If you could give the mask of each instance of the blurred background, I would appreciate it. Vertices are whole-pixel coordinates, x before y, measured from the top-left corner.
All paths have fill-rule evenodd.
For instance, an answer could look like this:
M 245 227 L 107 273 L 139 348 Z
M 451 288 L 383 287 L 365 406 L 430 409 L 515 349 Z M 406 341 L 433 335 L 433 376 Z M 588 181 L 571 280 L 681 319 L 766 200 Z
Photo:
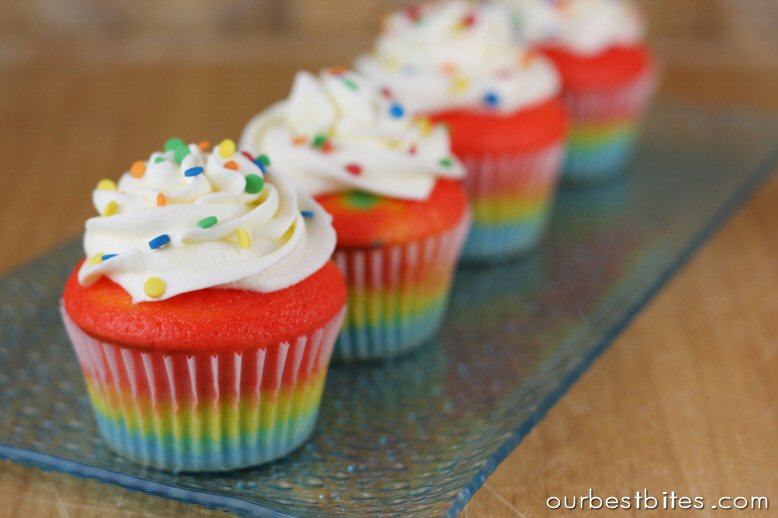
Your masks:
M 287 94 L 296 69 L 348 64 L 357 53 L 368 50 L 383 11 L 407 3 L 401 0 L 39 0 L 0 0 L 0 205 L 0 274 L 5 272 L 80 234 L 85 219 L 93 214 L 90 199 L 92 188 L 101 177 L 117 178 L 134 161 L 160 148 L 171 135 L 189 140 L 237 138 L 249 117 Z M 778 112 L 778 0 L 642 0 L 650 28 L 650 39 L 664 63 L 665 74 L 660 97 L 707 103 L 745 105 Z M 99 512 L 123 506 L 129 511 L 146 505 L 167 516 L 177 505 L 92 483 L 0 463 L 0 500 L 25 491 L 52 495 L 52 517 L 75 502 L 100 503 Z

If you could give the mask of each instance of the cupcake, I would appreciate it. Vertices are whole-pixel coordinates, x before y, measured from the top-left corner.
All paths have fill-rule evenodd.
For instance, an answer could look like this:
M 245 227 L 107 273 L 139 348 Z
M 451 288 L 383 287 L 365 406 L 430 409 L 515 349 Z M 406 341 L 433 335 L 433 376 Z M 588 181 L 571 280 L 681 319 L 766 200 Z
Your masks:
M 644 113 L 654 92 L 658 77 L 657 66 L 650 50 L 644 42 L 645 24 L 635 4 L 630 0 L 566 0 L 554 2 L 543 0 L 504 0 L 513 6 L 519 36 L 537 46 L 555 63 L 562 77 L 564 88 L 563 98 L 571 118 L 571 129 L 564 172 L 564 180 L 581 183 L 607 179 L 624 170 L 630 160 Z
M 467 169 L 466 187 L 473 206 L 473 226 L 464 251 L 466 259 L 487 259 L 525 252 L 538 244 L 547 225 L 559 176 L 565 142 L 567 119 L 559 97 L 561 87 L 557 73 L 550 61 L 515 42 L 508 12 L 500 6 L 455 0 L 411 6 L 388 16 L 372 52 L 356 59 L 356 67 L 411 111 L 450 125 L 454 153 L 463 160 Z
M 454 271 L 470 221 L 466 194 L 460 182 L 465 170 L 452 153 L 446 128 L 413 118 L 404 106 L 358 75 L 345 69 L 329 69 L 316 76 L 306 72 L 297 74 L 290 97 L 254 117 L 244 130 L 241 146 L 255 153 L 269 153 L 280 168 L 330 213 L 339 239 L 334 258 L 346 276 L 349 293 L 348 312 L 334 354 L 340 361 L 378 360 L 402 354 L 422 344 L 436 332 L 444 312 Z
M 340 270 L 330 259 L 337 239 L 328 214 L 314 201 L 296 189 L 283 173 L 270 168 L 266 156 L 256 160 L 225 139 L 212 154 L 195 145 L 171 138 L 163 152 L 154 152 L 147 161 L 138 161 L 118 181 L 102 180 L 92 195 L 99 216 L 87 220 L 84 241 L 86 256 L 67 281 L 62 302 L 62 316 L 83 371 L 99 429 L 110 449 L 146 466 L 175 471 L 210 471 L 229 470 L 271 461 L 295 449 L 307 439 L 315 424 L 332 349 L 345 312 L 347 290 Z

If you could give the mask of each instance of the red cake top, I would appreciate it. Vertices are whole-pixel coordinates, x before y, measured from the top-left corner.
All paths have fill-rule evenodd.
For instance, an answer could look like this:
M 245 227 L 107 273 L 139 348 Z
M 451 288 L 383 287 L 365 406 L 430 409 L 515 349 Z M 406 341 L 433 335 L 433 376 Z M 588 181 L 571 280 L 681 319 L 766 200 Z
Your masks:
M 317 272 L 289 288 L 268 293 L 212 288 L 184 293 L 162 301 L 134 303 L 127 292 L 105 276 L 88 288 L 78 282 L 77 274 L 80 263 L 67 281 L 64 293 L 64 302 L 67 313 L 80 328 L 93 337 L 114 344 L 142 350 L 163 351 L 172 353 L 231 352 L 264 347 L 290 340 L 324 326 L 346 303 L 347 293 L 343 275 L 331 260 Z
M 563 138 L 567 130 L 567 115 L 560 101 L 556 98 L 530 108 L 520 110 L 507 116 L 488 112 L 478 112 L 470 110 L 457 110 L 438 113 L 433 117 L 434 121 L 447 123 L 451 130 L 452 148 L 458 156 L 496 154 L 500 155 L 538 150 Z
M 578 54 L 561 47 L 547 47 L 542 50 L 556 65 L 562 77 L 565 89 L 572 90 L 602 89 L 617 88 L 636 79 L 649 68 L 654 66 L 654 60 L 648 47 L 643 45 L 635 46 L 618 46 L 612 47 L 599 54 L 589 55 Z
M 383 197 L 357 191 L 351 191 L 320 196 L 316 200 L 334 217 L 333 224 L 338 235 L 338 248 L 366 247 L 409 242 L 440 233 L 452 228 L 461 220 L 468 206 L 466 194 L 460 182 L 452 180 L 438 180 L 436 186 L 427 200 L 417 201 Z

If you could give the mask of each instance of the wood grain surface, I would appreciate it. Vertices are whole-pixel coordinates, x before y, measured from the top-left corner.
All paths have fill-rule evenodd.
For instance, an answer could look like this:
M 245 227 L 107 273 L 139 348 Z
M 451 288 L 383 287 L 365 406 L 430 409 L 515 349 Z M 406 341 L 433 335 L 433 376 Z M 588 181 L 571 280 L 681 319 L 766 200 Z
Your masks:
M 644 488 L 658 497 L 664 491 L 704 497 L 767 495 L 778 509 L 778 342 L 778 231 L 778 182 L 775 178 L 755 197 L 661 294 L 495 472 L 464 511 L 463 516 L 582 516 L 604 512 L 549 512 L 545 499 L 585 494 L 592 487 L 599 496 L 626 496 Z M 230 36 L 215 29 L 201 38 L 163 36 L 157 22 L 134 18 L 132 23 L 145 29 L 130 37 L 124 24 L 113 30 L 77 32 L 79 12 L 90 21 L 87 3 L 70 0 L 73 10 L 40 15 L 57 2 L 5 1 L 0 34 L 0 272 L 6 272 L 76 235 L 91 212 L 90 191 L 99 178 L 117 176 L 133 161 L 173 135 L 188 139 L 236 137 L 249 116 L 286 93 L 294 69 L 347 62 L 356 49 L 368 46 L 370 17 L 359 17 L 350 30 L 342 20 L 326 21 L 326 8 L 313 18 L 301 0 L 278 15 L 279 2 L 257 7 L 256 13 L 276 13 L 288 31 L 254 35 L 239 18 Z M 778 48 L 775 27 L 765 25 L 766 12 L 778 12 L 770 2 L 713 0 L 657 1 L 645 3 L 654 30 L 653 39 L 666 64 L 662 96 L 752 105 L 778 111 Z M 61 517 L 218 516 L 226 514 L 98 483 L 0 461 L 0 517 Z M 214 17 L 206 12 L 186 22 L 206 26 Z M 693 516 L 717 516 L 707 509 Z M 119 10 L 123 2 L 105 2 Z

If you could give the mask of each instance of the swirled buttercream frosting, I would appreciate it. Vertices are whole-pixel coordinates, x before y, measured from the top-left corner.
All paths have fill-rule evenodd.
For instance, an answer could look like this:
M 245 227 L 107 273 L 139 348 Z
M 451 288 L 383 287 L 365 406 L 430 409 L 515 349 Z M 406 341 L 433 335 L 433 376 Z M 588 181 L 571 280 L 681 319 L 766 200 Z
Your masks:
M 378 84 L 389 88 L 415 112 L 430 112 L 459 108 L 510 112 L 542 102 L 558 94 L 560 87 L 559 78 L 552 64 L 545 58 L 515 40 L 509 11 L 499 4 L 453 0 L 414 5 L 387 16 L 371 53 L 357 57 L 355 68 Z
M 136 162 L 117 182 L 102 180 L 93 194 L 93 203 L 100 215 L 87 220 L 84 241 L 87 258 L 79 272 L 80 283 L 90 285 L 104 275 L 124 288 L 135 302 L 166 299 L 185 292 L 214 287 L 270 292 L 291 286 L 319 270 L 329 259 L 335 247 L 336 239 L 330 216 L 310 197 L 297 191 L 292 181 L 280 170 L 270 166 L 266 156 L 255 158 L 247 152 L 238 152 L 233 141 L 225 140 L 211 153 L 196 145 L 171 138 L 163 152 L 154 152 L 148 160 Z
M 428 198 L 438 178 L 461 178 L 465 172 L 461 163 L 452 155 L 448 131 L 444 126 L 431 124 L 428 119 L 416 117 L 386 89 L 382 90 L 361 76 L 346 69 L 327 69 L 317 76 L 307 72 L 297 73 L 290 97 L 253 118 L 244 130 L 240 146 L 253 152 L 271 154 L 275 163 L 294 179 L 299 187 L 312 196 L 354 190 L 400 199 L 423 200 Z
M 583 55 L 596 55 L 614 46 L 636 44 L 643 40 L 645 33 L 645 21 L 633 0 L 502 0 L 513 9 L 515 22 L 520 36 L 536 45 L 557 45 Z

